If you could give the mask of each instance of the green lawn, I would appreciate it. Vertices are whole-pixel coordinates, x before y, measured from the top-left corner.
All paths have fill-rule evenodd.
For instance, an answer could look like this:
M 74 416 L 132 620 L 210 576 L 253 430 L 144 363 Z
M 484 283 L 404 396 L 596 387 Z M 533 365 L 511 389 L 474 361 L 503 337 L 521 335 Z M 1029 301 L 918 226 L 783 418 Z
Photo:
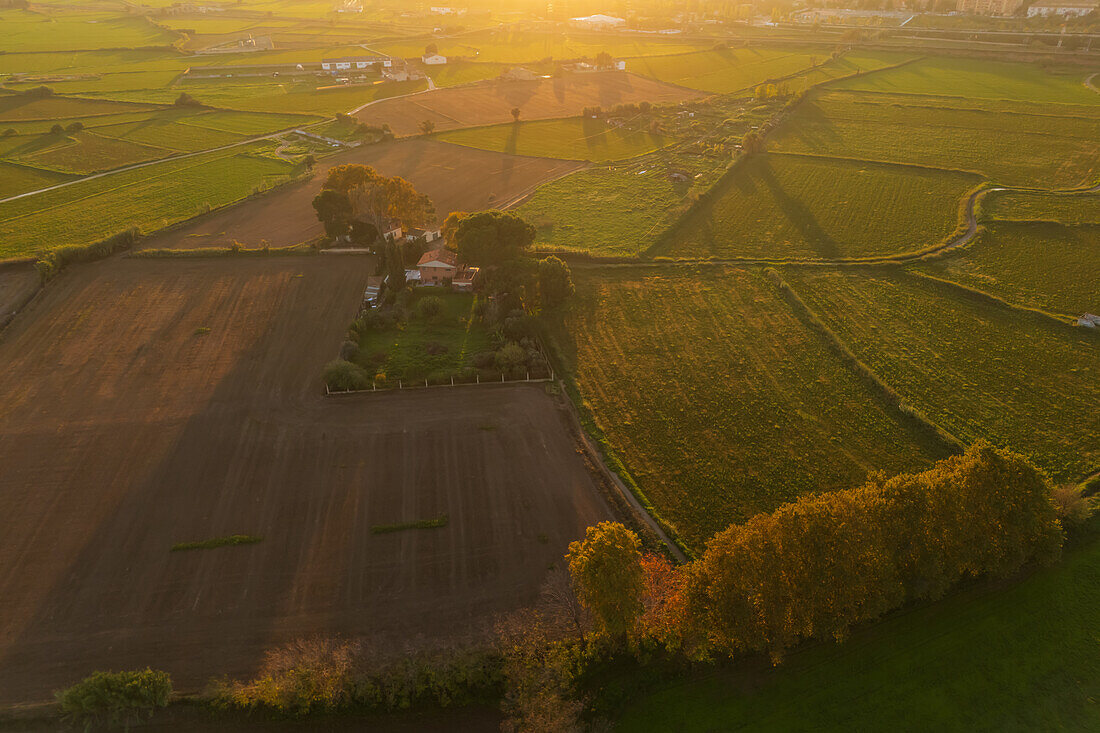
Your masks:
M 410 305 L 410 317 L 403 328 L 368 331 L 360 340 L 360 351 L 357 361 L 372 376 L 384 374 L 386 383 L 395 387 L 400 379 L 407 386 L 417 380 L 423 380 L 434 375 L 451 375 L 472 364 L 474 354 L 494 349 L 493 337 L 485 326 L 474 317 L 475 296 L 471 294 L 452 292 L 444 288 L 422 287 L 415 290 L 415 296 Z M 427 297 L 438 297 L 442 302 L 442 312 L 433 319 L 426 319 L 417 314 L 417 301 Z M 441 352 L 431 354 L 428 347 Z
M 440 133 L 434 137 L 441 141 L 512 154 L 601 162 L 632 158 L 655 150 L 674 141 L 667 137 L 643 131 L 611 126 L 604 120 L 587 118 L 572 118 L 514 123 L 458 130 Z
M 1085 193 L 1069 195 L 1035 192 L 1005 191 L 995 191 L 987 195 L 982 202 L 983 220 L 1036 221 L 1054 221 L 1067 224 L 1100 223 L 1100 193 Z
M 1100 341 L 1094 333 L 955 294 L 945 287 L 900 274 L 811 270 L 791 270 L 784 276 L 807 303 L 857 355 L 909 403 L 966 443 L 981 438 L 1028 455 L 1058 481 L 1077 481 L 1100 467 Z
M 976 176 L 954 172 L 822 158 L 768 154 L 750 157 L 720 184 L 709 200 L 702 202 L 652 251 L 655 255 L 696 258 L 758 258 L 772 260 L 831 259 L 856 259 L 920 251 L 943 241 L 958 225 L 958 203 L 979 181 Z
M 734 730 L 791 732 L 798 731 L 933 731 L 965 733 L 1019 731 L 1094 731 L 1100 728 L 1100 659 L 1097 649 L 1100 623 L 1100 539 L 1094 525 L 1092 533 L 1076 547 L 1071 547 L 1060 564 L 1011 581 L 963 589 L 938 602 L 899 614 L 854 634 L 842 644 L 823 644 L 792 654 L 778 670 L 764 670 L 755 662 L 746 669 L 716 673 L 706 678 L 669 685 L 634 699 L 626 708 L 616 729 L 627 733 Z
M 1047 187 L 1074 187 L 1100 178 L 1100 116 L 1083 107 L 939 99 L 908 95 L 829 92 L 814 97 L 800 105 L 793 116 L 769 138 L 770 150 L 887 161 L 977 172 L 999 184 Z
M 295 172 L 295 166 L 272 156 L 273 144 L 262 142 L 178 161 L 167 161 L 143 168 L 76 184 L 48 193 L 0 204 L 0 257 L 23 256 L 67 244 L 87 244 L 135 226 L 147 233 L 198 214 L 207 208 L 227 204 L 251 194 L 255 189 L 276 184 Z
M 990 224 L 978 240 L 950 257 L 921 265 L 923 271 L 997 296 L 1016 304 L 1074 316 L 1087 312 L 1100 312 L 1100 225 L 1070 227 L 1051 223 L 1011 223 L 999 222 Z
M 621 460 L 659 514 L 696 550 L 716 531 L 807 493 L 853 487 L 875 469 L 897 472 L 921 468 L 940 455 L 881 406 L 815 333 L 804 325 L 761 272 L 727 268 L 620 268 L 599 270 L 574 267 L 577 293 L 567 316 L 548 325 L 552 343 L 616 460 Z
M 834 88 L 879 92 L 940 95 L 971 99 L 978 98 L 1001 99 L 1060 104 L 1100 105 L 1100 95 L 1086 88 L 1082 81 L 1094 70 L 1079 69 L 1072 73 L 1050 74 L 1036 64 L 1006 62 L 947 57 L 930 57 L 896 69 L 838 82 Z

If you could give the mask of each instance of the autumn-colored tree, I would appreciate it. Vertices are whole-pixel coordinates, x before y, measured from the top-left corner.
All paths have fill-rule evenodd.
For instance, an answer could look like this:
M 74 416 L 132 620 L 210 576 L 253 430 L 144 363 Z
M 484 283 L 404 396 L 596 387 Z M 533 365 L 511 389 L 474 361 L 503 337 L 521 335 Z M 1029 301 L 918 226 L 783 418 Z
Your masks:
M 539 292 L 543 308 L 554 308 L 559 306 L 574 293 L 575 289 L 571 276 L 570 267 L 558 257 L 551 256 L 539 261 L 538 266 L 538 274 Z
M 469 215 L 460 221 L 455 229 L 455 242 L 459 256 L 466 262 L 483 266 L 493 266 L 523 258 L 528 248 L 534 242 L 536 231 L 534 227 L 515 213 L 490 210 Z
M 681 567 L 674 565 L 665 557 L 646 553 L 641 560 L 643 576 L 642 612 L 635 630 L 637 641 L 651 640 L 670 651 L 680 650 L 684 645 L 686 610 L 686 576 Z
M 460 222 L 468 216 L 468 213 L 463 211 L 453 211 L 447 215 L 440 227 L 440 232 L 446 244 L 455 248 L 455 236 L 457 228 Z
M 613 64 L 614 60 L 611 54 L 605 51 L 601 51 L 596 55 L 595 60 L 596 66 L 599 68 L 610 68 Z
M 383 232 L 389 222 L 396 221 L 407 227 L 422 227 L 435 220 L 434 208 L 429 198 L 419 192 L 404 178 L 383 176 L 371 167 L 354 163 L 331 167 L 314 206 L 321 222 L 334 221 L 333 227 L 339 228 L 339 215 L 346 211 L 339 199 L 344 196 L 350 209 L 341 233 L 345 233 L 352 220 L 366 226 L 365 231 Z
M 425 119 L 419 123 L 419 128 L 423 135 L 429 135 L 433 133 L 435 129 L 435 122 L 429 119 Z
M 642 597 L 644 586 L 644 577 L 640 544 L 637 535 L 619 522 L 602 522 L 587 529 L 585 539 L 571 543 L 567 556 L 570 572 L 577 595 L 583 606 L 591 612 L 597 629 L 607 634 L 616 635 L 631 632 L 643 610 Z
M 512 108 L 511 113 L 513 117 L 514 122 L 519 122 L 522 110 L 517 106 L 517 107 Z

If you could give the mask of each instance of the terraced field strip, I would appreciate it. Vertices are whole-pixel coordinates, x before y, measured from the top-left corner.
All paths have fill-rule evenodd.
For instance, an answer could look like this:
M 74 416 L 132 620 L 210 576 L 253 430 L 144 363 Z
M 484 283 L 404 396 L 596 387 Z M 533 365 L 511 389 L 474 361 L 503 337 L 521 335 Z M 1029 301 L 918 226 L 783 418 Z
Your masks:
M 946 242 L 960 227 L 960 204 L 981 181 L 976 175 L 951 171 L 805 156 L 769 154 L 750 156 L 725 177 L 694 210 L 649 251 L 648 255 L 690 258 L 757 258 L 762 261 L 807 260 L 835 261 L 890 257 L 928 250 Z
M 1009 302 L 1070 317 L 1100 310 L 1100 225 L 1069 226 L 1050 222 L 988 222 L 977 240 L 948 257 L 916 265 L 919 270 L 1004 299 Z
M 799 106 L 789 120 L 769 136 L 769 150 L 892 162 L 977 172 L 999 184 L 1067 188 L 1093 183 L 1100 175 L 1100 115 L 1081 105 L 1036 104 L 934 97 L 914 95 L 819 91 Z
M 581 395 L 583 409 L 590 413 L 612 462 L 621 461 L 658 516 L 696 551 L 716 530 L 806 493 L 855 486 L 872 470 L 901 471 L 922 466 L 942 454 L 943 446 L 901 424 L 782 300 L 776 287 L 757 271 L 731 268 L 653 268 L 576 269 L 577 295 L 568 316 L 551 328 L 550 344 Z
M 1100 190 L 1076 193 L 1004 190 L 989 193 L 982 201 L 982 221 L 1040 221 L 1057 222 L 1069 225 L 1084 224 L 1100 224 Z
M 1092 332 L 976 299 L 959 297 L 955 291 L 912 276 L 868 270 L 862 271 L 788 268 L 783 275 L 802 298 L 848 347 L 908 402 L 966 443 L 982 437 L 1029 455 L 1057 481 L 1077 481 L 1100 465 L 1100 376 L 1100 343 Z
M 631 130 L 613 126 L 602 120 L 586 118 L 512 123 L 444 132 L 435 136 L 440 141 L 511 154 L 597 162 L 604 162 L 631 158 L 651 152 L 673 142 L 673 138 L 640 130 Z

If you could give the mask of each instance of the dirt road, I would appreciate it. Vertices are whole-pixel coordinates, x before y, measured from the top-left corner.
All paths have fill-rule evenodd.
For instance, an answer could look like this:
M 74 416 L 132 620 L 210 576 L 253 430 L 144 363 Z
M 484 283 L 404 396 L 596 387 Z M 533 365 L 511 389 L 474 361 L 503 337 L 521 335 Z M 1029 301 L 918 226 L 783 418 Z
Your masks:
M 586 526 L 609 516 L 555 402 L 535 386 L 472 387 L 331 399 L 321 397 L 320 367 L 334 355 L 365 284 L 363 258 L 287 257 L 243 260 L 110 260 L 65 272 L 18 315 L 0 339 L 0 467 L 0 703 L 40 700 L 94 670 L 152 666 L 170 671 L 180 689 L 196 689 L 214 674 L 249 674 L 265 649 L 303 635 L 364 637 L 381 647 L 437 645 L 478 634 L 493 615 L 532 600 L 547 570 Z M 263 536 L 260 544 L 170 553 L 172 544 L 238 534 Z M 447 527 L 374 535 L 370 526 L 441 516 L 449 516 Z

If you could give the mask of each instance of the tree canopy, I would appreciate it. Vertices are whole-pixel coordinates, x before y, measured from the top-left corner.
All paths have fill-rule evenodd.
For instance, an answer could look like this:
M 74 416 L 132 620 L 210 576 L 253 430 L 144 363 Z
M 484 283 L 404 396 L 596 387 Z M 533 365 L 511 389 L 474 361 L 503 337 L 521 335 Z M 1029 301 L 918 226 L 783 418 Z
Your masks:
M 431 200 L 425 195 L 420 193 L 405 179 L 398 177 L 385 177 L 371 167 L 355 164 L 347 164 L 330 168 L 321 192 L 314 200 L 314 207 L 329 236 L 336 236 L 347 233 L 353 222 L 357 223 L 356 230 L 359 234 L 384 231 L 387 222 L 398 221 L 405 227 L 422 227 L 435 220 L 435 212 Z
M 602 522 L 587 529 L 585 540 L 571 542 L 567 556 L 571 576 L 579 600 L 592 614 L 599 630 L 611 634 L 629 633 L 644 610 L 642 601 L 645 582 L 639 539 L 636 534 L 618 522 Z
M 460 258 L 469 263 L 484 266 L 500 265 L 523 258 L 536 237 L 536 230 L 530 223 L 513 213 L 491 210 L 469 215 L 460 221 L 455 230 L 455 244 Z
M 551 256 L 539 261 L 538 266 L 538 276 L 539 292 L 543 308 L 554 308 L 559 306 L 574 293 L 575 288 L 571 276 L 571 271 L 567 264 L 558 257 Z

